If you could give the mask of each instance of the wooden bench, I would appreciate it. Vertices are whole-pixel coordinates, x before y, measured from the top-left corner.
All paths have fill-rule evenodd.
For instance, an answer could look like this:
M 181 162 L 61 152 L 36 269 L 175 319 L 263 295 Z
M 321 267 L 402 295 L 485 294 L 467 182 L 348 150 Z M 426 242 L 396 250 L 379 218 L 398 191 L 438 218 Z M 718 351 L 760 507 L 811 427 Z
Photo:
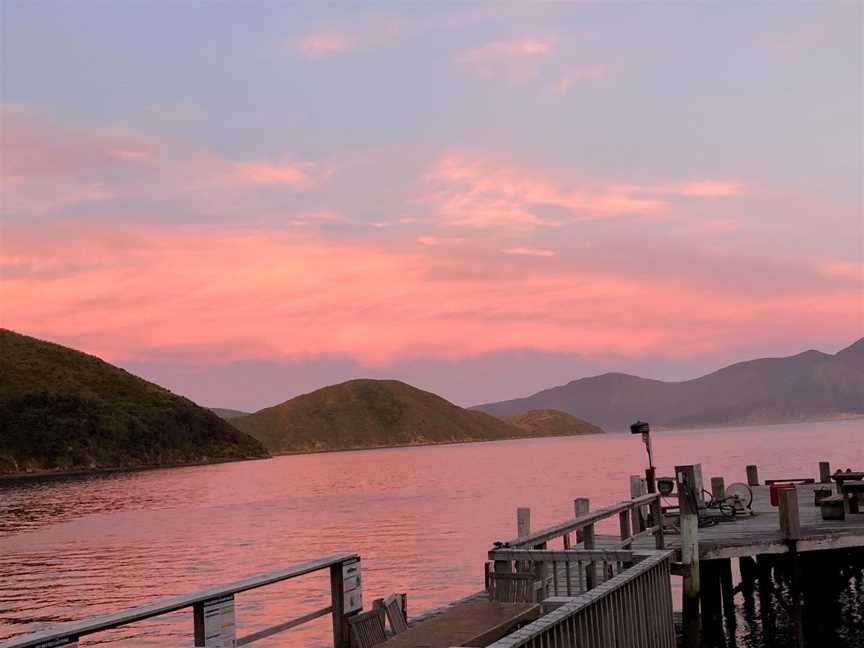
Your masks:
M 818 502 L 821 509 L 822 520 L 845 520 L 846 514 L 845 496 L 841 495 L 831 495 L 831 496 L 823 498 Z

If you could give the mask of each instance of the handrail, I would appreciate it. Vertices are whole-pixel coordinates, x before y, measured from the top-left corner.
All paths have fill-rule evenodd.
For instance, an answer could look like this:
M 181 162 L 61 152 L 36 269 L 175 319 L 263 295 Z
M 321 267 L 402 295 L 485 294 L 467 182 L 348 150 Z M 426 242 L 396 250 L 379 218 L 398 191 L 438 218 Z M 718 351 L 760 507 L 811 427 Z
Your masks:
M 648 505 L 659 508 L 660 493 L 650 493 L 594 511 L 590 512 L 585 515 L 557 524 L 527 535 L 513 539 L 504 544 L 514 548 L 534 547 L 550 540 L 581 530 L 602 520 L 639 507 Z M 662 535 L 662 526 L 659 531 Z
M 162 599 L 148 604 L 83 620 L 59 624 L 44 630 L 22 636 L 0 644 L 0 648 L 30 648 L 69 638 L 82 636 L 114 628 L 193 606 L 222 597 L 261 587 L 360 559 L 357 553 L 345 553 L 297 564 L 285 569 L 174 597 Z M 332 606 L 295 620 L 304 622 L 334 611 Z M 241 639 L 239 643 L 248 643 L 267 631 L 260 631 Z M 287 622 L 275 627 L 288 626 L 281 628 L 293 627 L 299 623 Z
M 656 632 L 658 643 L 645 644 L 653 646 L 674 646 L 674 631 L 672 625 L 671 591 L 668 587 L 668 576 L 669 564 L 673 551 L 646 551 L 639 552 L 636 558 L 642 558 L 631 567 L 592 589 L 575 597 L 570 601 L 526 626 L 508 635 L 486 648 L 519 648 L 539 639 L 548 632 L 556 632 L 556 628 L 607 597 L 613 594 L 659 567 L 663 573 L 656 576 L 665 578 L 666 587 L 661 589 L 655 587 L 644 593 L 652 598 L 661 595 L 664 600 L 657 602 L 665 614 L 654 616 L 654 622 L 668 621 Z M 589 648 L 600 645 L 600 643 L 591 643 L 592 639 L 603 639 L 592 634 L 588 643 L 582 644 Z

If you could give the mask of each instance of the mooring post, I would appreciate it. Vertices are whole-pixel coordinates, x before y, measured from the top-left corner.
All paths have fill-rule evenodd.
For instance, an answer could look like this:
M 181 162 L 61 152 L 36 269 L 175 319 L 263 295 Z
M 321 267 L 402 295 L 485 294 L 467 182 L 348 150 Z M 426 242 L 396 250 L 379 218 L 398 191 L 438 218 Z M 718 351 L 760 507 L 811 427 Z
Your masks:
M 576 518 L 582 517 L 588 514 L 590 507 L 590 498 L 576 498 L 574 501 L 574 514 Z M 584 533 L 580 530 L 577 530 L 576 535 L 576 540 L 577 544 L 583 542 Z
M 698 503 L 696 489 L 696 474 L 693 464 L 675 467 L 679 501 L 681 557 L 685 572 L 683 580 L 682 603 L 684 648 L 697 648 L 701 645 L 700 614 L 699 608 L 700 596 L 700 578 L 698 536 Z
M 725 498 L 725 483 L 723 477 L 711 477 L 711 489 L 713 500 L 716 502 L 722 502 Z
M 758 486 L 759 484 L 758 469 L 756 465 L 746 465 L 747 482 L 748 486 Z
M 830 474 L 831 476 L 830 467 L 830 463 L 826 461 L 819 461 L 819 479 L 820 483 L 830 483 Z
M 791 564 L 792 617 L 796 640 L 796 647 L 804 648 L 803 617 L 801 603 L 800 571 L 799 556 L 797 549 L 797 542 L 801 537 L 797 489 L 779 491 L 778 495 L 779 499 L 778 506 L 780 527 L 789 548 L 789 557 Z
M 631 509 L 632 521 L 632 527 L 634 534 L 645 530 L 644 519 L 642 512 L 642 507 L 634 507 Z M 630 495 L 631 499 L 639 498 L 642 494 L 642 479 L 640 475 L 630 475 Z

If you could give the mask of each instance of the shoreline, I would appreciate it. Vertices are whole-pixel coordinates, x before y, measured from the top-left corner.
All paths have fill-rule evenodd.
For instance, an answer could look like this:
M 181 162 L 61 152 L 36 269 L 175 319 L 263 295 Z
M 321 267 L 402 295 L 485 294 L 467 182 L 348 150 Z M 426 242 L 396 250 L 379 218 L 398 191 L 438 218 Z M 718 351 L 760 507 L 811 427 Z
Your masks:
M 434 441 L 402 444 L 395 444 L 355 447 L 275 451 L 271 451 L 269 457 L 258 457 L 219 459 L 205 461 L 163 465 L 115 466 L 92 469 L 52 470 L 0 474 L 0 484 L 13 481 L 33 480 L 108 474 L 118 472 L 131 472 L 204 466 L 247 461 L 265 460 L 283 456 L 298 456 L 391 449 L 396 449 L 488 443 L 506 441 L 565 437 L 574 438 L 625 435 L 626 432 L 611 432 L 605 431 L 600 433 L 524 436 L 499 439 L 470 439 L 439 442 Z M 767 427 L 772 426 L 838 422 L 856 420 L 864 420 L 864 415 L 849 415 L 829 418 L 755 423 L 714 424 L 697 426 L 677 427 L 667 427 L 657 426 L 653 431 L 660 432 L 673 432 L 685 430 L 701 431 L 714 429 L 719 430 L 753 427 Z

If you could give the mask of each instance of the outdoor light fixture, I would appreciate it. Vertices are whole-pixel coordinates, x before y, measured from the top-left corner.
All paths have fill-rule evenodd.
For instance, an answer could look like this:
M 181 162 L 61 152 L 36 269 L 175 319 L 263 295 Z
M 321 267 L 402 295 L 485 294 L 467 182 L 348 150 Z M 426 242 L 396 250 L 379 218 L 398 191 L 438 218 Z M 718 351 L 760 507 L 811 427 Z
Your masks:
M 650 435 L 650 428 L 649 423 L 641 421 L 637 421 L 630 426 L 631 434 L 641 434 L 642 440 L 646 447 L 648 456 L 648 467 L 646 471 L 646 480 L 648 488 L 648 492 L 652 493 L 656 492 L 655 485 L 655 472 Z

